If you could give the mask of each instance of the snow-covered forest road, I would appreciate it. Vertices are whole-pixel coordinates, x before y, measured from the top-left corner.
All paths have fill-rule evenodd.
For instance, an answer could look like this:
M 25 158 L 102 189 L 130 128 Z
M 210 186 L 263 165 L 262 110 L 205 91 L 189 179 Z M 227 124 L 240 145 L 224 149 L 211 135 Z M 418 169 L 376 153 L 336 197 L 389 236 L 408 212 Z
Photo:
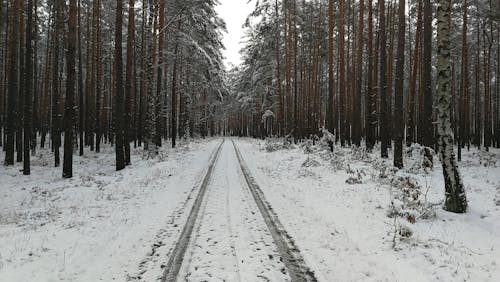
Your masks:
M 144 159 L 140 149 L 133 152 L 132 165 L 117 173 L 113 166 L 113 149 L 106 146 L 100 154 L 91 153 L 75 159 L 75 178 L 60 179 L 60 170 L 51 167 L 48 151 L 38 150 L 31 176 L 19 177 L 19 166 L 3 168 L 0 174 L 0 281 L 162 281 L 262 281 L 304 281 L 296 278 L 296 269 L 309 275 L 308 280 L 335 281 L 498 281 L 500 277 L 500 183 L 499 152 L 465 152 L 462 168 L 470 205 L 470 211 L 464 215 L 446 213 L 436 204 L 443 199 L 442 177 L 439 165 L 429 172 L 422 171 L 417 147 L 406 152 L 407 169 L 396 172 L 376 154 L 337 147 L 331 153 L 321 144 L 287 144 L 282 139 L 265 141 L 249 139 L 221 138 L 183 143 L 176 149 L 163 149 L 157 159 Z M 174 266 L 169 264 L 173 256 L 178 257 Z M 292 252 L 296 257 L 289 258 L 286 252 Z

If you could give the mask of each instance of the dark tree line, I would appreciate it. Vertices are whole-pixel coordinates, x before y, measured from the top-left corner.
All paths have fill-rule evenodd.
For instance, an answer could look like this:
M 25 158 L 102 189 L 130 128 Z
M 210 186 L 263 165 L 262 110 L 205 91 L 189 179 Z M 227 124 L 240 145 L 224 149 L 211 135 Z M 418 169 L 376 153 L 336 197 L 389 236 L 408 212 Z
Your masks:
M 113 1 L 109 0 L 64 0 L 44 1 L 22 0 L 8 1 L 0 0 L 0 145 L 5 152 L 4 165 L 13 165 L 17 162 L 23 162 L 23 174 L 30 174 L 30 159 L 38 148 L 50 148 L 54 155 L 54 165 L 59 167 L 61 146 L 63 146 L 63 177 L 72 177 L 73 154 L 83 155 L 88 151 L 100 152 L 103 144 L 112 144 L 116 153 L 116 169 L 120 170 L 131 163 L 130 155 L 131 147 L 143 147 L 146 156 L 151 157 L 158 153 L 158 148 L 165 145 L 161 140 L 170 139 L 174 147 L 178 138 L 213 135 L 220 132 L 222 120 L 216 114 L 227 91 L 224 85 L 224 72 L 221 40 L 225 25 L 215 12 L 215 1 L 197 0 L 184 1 L 176 0 Z
M 432 149 L 441 152 L 440 157 L 446 167 L 447 192 L 458 191 L 456 195 L 463 193 L 453 155 L 453 144 L 458 146 L 458 160 L 462 159 L 460 151 L 473 145 L 486 150 L 493 146 L 500 147 L 500 11 L 495 1 L 470 0 L 459 1 L 401 0 L 374 1 L 346 0 L 321 0 L 311 1 L 289 0 L 277 1 L 263 0 L 258 3 L 248 22 L 255 18 L 263 19 L 254 24 L 248 24 L 248 43 L 243 51 L 245 63 L 233 71 L 232 98 L 236 103 L 226 105 L 233 111 L 227 116 L 228 134 L 253 137 L 282 136 L 296 140 L 320 137 L 323 127 L 332 133 L 341 146 L 361 146 L 363 142 L 369 152 L 378 142 L 382 158 L 389 158 L 389 149 L 393 148 L 394 165 L 399 168 L 403 167 L 403 147 L 418 143 L 422 145 L 428 160 L 432 162 Z M 448 207 L 454 211 L 465 211 L 465 193 L 463 198 L 456 197 Z

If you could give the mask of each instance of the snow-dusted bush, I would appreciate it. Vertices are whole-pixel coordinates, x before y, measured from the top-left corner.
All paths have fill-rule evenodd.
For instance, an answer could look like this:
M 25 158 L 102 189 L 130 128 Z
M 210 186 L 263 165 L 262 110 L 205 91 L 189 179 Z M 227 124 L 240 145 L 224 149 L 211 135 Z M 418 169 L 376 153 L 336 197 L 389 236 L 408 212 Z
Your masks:
M 477 152 L 477 154 L 479 161 L 480 165 L 484 166 L 485 167 L 496 167 L 497 159 L 496 155 L 489 152 L 481 151 Z
M 320 166 L 320 163 L 313 158 L 308 156 L 304 162 L 303 162 L 301 166 L 304 167 L 316 167 Z
M 347 184 L 352 184 L 350 185 L 357 184 L 363 184 L 363 177 L 367 175 L 366 174 L 363 170 L 356 170 L 355 172 L 354 170 L 346 181 Z
M 288 138 L 269 138 L 265 140 L 264 149 L 268 152 L 274 152 L 279 150 L 283 150 L 290 149 L 294 148 L 293 142 Z
M 371 177 L 373 181 L 379 182 L 383 184 L 390 184 L 391 179 L 392 179 L 397 171 L 397 169 L 390 163 L 384 160 L 379 159 L 375 159 L 371 164 L 372 168 L 371 173 Z
M 400 217 L 413 224 L 420 218 L 429 218 L 435 216 L 435 212 L 432 205 L 428 203 L 422 191 L 422 187 L 415 178 L 407 175 L 403 176 L 396 176 L 391 181 L 391 194 L 392 200 L 388 212 L 388 217 Z
M 431 148 L 422 146 L 419 144 L 412 144 L 411 147 L 406 148 L 405 153 L 405 171 L 409 173 L 418 174 L 429 173 L 433 168 L 433 161 L 431 158 L 437 153 Z
M 325 127 L 321 128 L 321 137 L 319 141 L 319 146 L 327 150 L 332 151 L 335 145 L 335 138 L 334 134 L 328 131 Z

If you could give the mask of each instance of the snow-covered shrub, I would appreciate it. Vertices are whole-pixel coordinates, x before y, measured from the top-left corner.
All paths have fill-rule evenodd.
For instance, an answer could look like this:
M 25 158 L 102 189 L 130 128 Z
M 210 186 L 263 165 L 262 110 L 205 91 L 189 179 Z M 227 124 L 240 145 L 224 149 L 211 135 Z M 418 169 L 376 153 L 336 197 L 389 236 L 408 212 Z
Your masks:
M 265 142 L 264 147 L 267 153 L 268 152 L 274 152 L 279 150 L 283 150 L 290 149 L 294 148 L 293 142 L 288 138 L 267 138 Z
M 315 149 L 317 149 L 313 143 L 313 140 L 309 139 L 307 139 L 307 140 L 301 143 L 300 146 L 306 155 L 307 154 L 311 154 L 317 150 Z
M 435 216 L 435 212 L 432 205 L 427 202 L 422 192 L 422 188 L 414 177 L 407 176 L 396 176 L 391 181 L 391 194 L 392 200 L 388 212 L 388 217 L 392 218 L 395 217 L 403 218 L 410 223 L 414 224 L 418 218 L 429 218 Z
M 325 128 L 321 128 L 321 137 L 319 141 L 319 146 L 324 149 L 326 150 L 333 151 L 333 149 L 335 145 L 335 138 L 334 134 L 330 132 Z
M 363 177 L 367 175 L 366 174 L 363 170 L 357 170 L 354 172 L 353 170 L 353 172 L 346 181 L 347 184 L 352 184 L 350 185 L 357 184 L 362 184 L 363 182 Z
M 344 170 L 346 167 L 348 162 L 346 161 L 346 157 L 343 151 L 339 150 L 335 150 L 335 151 L 329 154 L 330 158 L 329 160 L 331 165 L 334 170 L 335 171 Z
M 373 161 L 372 160 L 371 166 L 372 165 L 371 177 L 374 181 L 379 182 L 383 184 L 390 184 L 390 182 L 394 176 L 397 171 L 397 169 L 393 167 L 393 165 L 385 160 L 377 159 Z
M 303 162 L 301 166 L 304 167 L 316 167 L 320 166 L 320 163 L 314 159 L 308 156 L 304 162 Z
M 435 153 L 433 149 L 428 147 L 421 146 L 420 144 L 412 144 L 411 147 L 406 148 L 405 153 L 405 171 L 409 173 L 418 174 L 429 173 L 433 168 L 433 160 L 431 159 Z
M 371 156 L 366 149 L 366 147 L 359 147 L 353 146 L 351 149 L 351 155 L 354 160 L 357 160 L 366 162 L 370 162 L 372 161 L 372 157 Z
M 480 151 L 478 154 L 479 161 L 480 165 L 484 166 L 485 167 L 496 167 L 497 159 L 497 157 L 493 154 L 488 152 Z

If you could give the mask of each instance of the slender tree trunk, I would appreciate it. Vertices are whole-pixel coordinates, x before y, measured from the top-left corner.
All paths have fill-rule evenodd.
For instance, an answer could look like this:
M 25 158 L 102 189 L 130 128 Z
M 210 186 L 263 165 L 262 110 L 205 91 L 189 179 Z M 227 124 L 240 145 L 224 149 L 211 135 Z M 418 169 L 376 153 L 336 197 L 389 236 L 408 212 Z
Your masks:
M 177 130 L 177 102 L 178 104 L 177 97 L 177 75 L 178 55 L 179 35 L 182 22 L 178 21 L 176 40 L 174 50 L 174 63 L 172 75 L 172 90 L 171 113 L 171 132 L 172 144 L 172 148 L 175 148 L 176 144 Z
M 79 102 L 78 106 L 79 114 L 78 113 L 79 121 L 79 155 L 83 157 L 84 151 L 84 129 L 85 123 L 84 125 L 85 115 L 85 104 L 84 106 L 85 99 L 84 94 L 83 71 L 82 53 L 81 32 L 81 0 L 78 0 L 77 14 L 78 20 L 78 30 L 77 28 L 78 36 L 78 92 Z
M 158 41 L 158 58 L 157 77 L 157 81 L 156 91 L 157 101 L 155 110 L 157 119 L 156 126 L 155 140 L 156 146 L 161 147 L 162 143 L 161 136 L 162 129 L 161 128 L 162 123 L 160 121 L 163 107 L 163 104 L 161 96 L 163 84 L 162 85 L 163 75 L 163 52 L 164 38 L 165 30 L 164 32 L 165 18 L 165 0 L 159 0 L 159 9 L 158 14 L 159 20 L 159 24 L 158 28 L 159 32 Z
M 74 109 L 74 101 L 76 81 L 76 55 L 77 33 L 77 7 L 76 0 L 69 0 L 69 17 L 68 24 L 66 60 L 67 66 L 66 92 L 64 125 L 65 129 L 64 142 L 63 176 L 65 178 L 71 178 L 73 175 L 72 163 L 73 159 L 73 131 Z
M 55 19 L 54 23 L 55 27 L 54 38 L 54 55 L 53 60 L 52 93 L 52 131 L 51 129 L 52 145 L 55 159 L 54 163 L 55 167 L 59 167 L 60 163 L 60 153 L 59 151 L 61 143 L 61 134 L 60 130 L 61 126 L 60 99 L 61 101 L 59 90 L 60 92 L 59 84 L 60 80 L 59 71 L 59 62 L 60 36 L 59 34 L 62 30 L 61 26 L 62 22 L 61 15 L 62 14 L 61 7 L 62 5 L 61 0 L 55 0 L 54 15 Z
M 398 39 L 396 68 L 395 81 L 395 136 L 394 159 L 394 166 L 401 169 L 403 166 L 403 158 L 404 124 L 403 100 L 404 78 L 404 71 L 405 35 L 406 24 L 405 9 L 405 0 L 399 0 L 398 9 Z
M 126 71 L 125 94 L 125 111 L 124 134 L 124 159 L 125 165 L 131 165 L 130 152 L 130 145 L 132 133 L 131 128 L 132 121 L 131 114 L 131 110 L 132 96 L 135 92 L 134 85 L 133 81 L 135 80 L 133 71 L 134 65 L 134 59 L 135 55 L 134 51 L 135 37 L 135 0 L 129 0 L 129 11 L 128 18 L 127 39 Z
M 451 15 L 451 0 L 439 0 L 437 9 L 438 29 L 437 35 L 438 45 L 437 63 L 438 75 L 438 100 L 437 104 L 438 114 L 438 137 L 439 153 L 443 168 L 443 172 L 445 183 L 445 201 L 444 208 L 448 211 L 458 213 L 466 212 L 467 204 L 466 196 L 453 151 L 453 140 L 450 116 L 452 104 L 452 98 L 450 86 L 450 73 L 451 69 L 450 62 L 450 56 L 451 46 L 450 37 Z
M 95 143 L 95 151 L 100 153 L 100 148 L 103 129 L 101 117 L 102 119 L 101 105 L 102 101 L 101 86 L 102 71 L 101 60 L 101 43 L 100 14 L 101 0 L 96 0 L 94 8 L 95 9 L 94 22 L 94 43 L 93 48 L 94 70 L 95 68 L 94 77 L 94 82 L 93 86 L 95 89 L 95 128 L 95 134 L 96 138 Z
M 385 5 L 385 0 L 379 0 L 379 16 L 380 20 L 379 23 L 380 45 L 379 49 L 380 55 L 380 60 L 379 65 L 380 69 L 379 73 L 380 77 L 379 87 L 380 103 L 380 117 L 379 121 L 380 125 L 381 149 L 381 158 L 388 158 L 388 116 L 387 109 L 388 111 L 387 90 L 387 59 L 386 44 Z
M 116 6 L 115 35 L 115 65 L 114 69 L 115 73 L 114 88 L 116 100 L 115 111 L 116 124 L 115 129 L 115 134 L 116 142 L 115 146 L 116 166 L 117 171 L 121 170 L 125 168 L 124 147 L 124 99 L 123 76 L 122 40 L 123 9 L 123 0 L 116 0 Z
M 359 0 L 359 13 L 358 30 L 357 55 L 356 78 L 356 87 L 354 109 L 354 118 L 353 122 L 354 134 L 354 144 L 359 147 L 361 144 L 362 127 L 361 112 L 361 107 L 362 105 L 361 100 L 362 96 L 363 66 L 363 40 L 364 36 L 363 32 L 364 28 L 364 0 Z
M 365 124 L 366 138 L 366 144 L 367 150 L 371 152 L 375 144 L 375 128 L 376 124 L 375 115 L 376 111 L 375 104 L 375 92 L 373 88 L 373 64 L 374 60 L 373 51 L 373 4 L 372 0 L 368 0 L 368 6 L 369 11 L 368 16 L 368 43 L 367 47 L 368 59 L 367 80 L 366 105 L 366 120 Z
M 344 19 L 344 0 L 340 0 L 339 9 L 340 9 L 339 20 L 339 70 L 340 74 L 339 89 L 340 117 L 340 136 L 341 146 L 345 146 L 345 143 L 348 137 L 348 127 L 346 119 L 347 101 L 347 97 L 345 83 L 345 50 L 344 46 L 345 36 L 344 28 L 345 30 Z
M 416 141 L 416 128 L 417 130 L 416 121 L 419 120 L 415 118 L 416 100 L 417 79 L 421 63 L 421 55 L 420 51 L 421 51 L 422 23 L 423 12 L 422 5 L 422 0 L 418 0 L 417 24 L 415 46 L 413 54 L 413 62 L 410 81 L 409 90 L 409 95 L 407 105 L 407 116 L 406 143 L 407 147 L 410 147 L 412 143 Z
M 276 117 L 277 123 L 278 135 L 281 136 L 283 135 L 284 119 L 283 95 L 282 92 L 281 68 L 280 42 L 280 38 L 279 11 L 278 0 L 275 1 L 276 27 L 276 36 L 275 40 L 276 58 L 277 80 L 278 108 Z
M 422 83 L 423 89 L 422 96 L 423 100 L 422 125 L 422 129 L 423 145 L 427 147 L 434 147 L 435 143 L 434 138 L 433 111 L 432 77 L 431 75 L 432 71 L 432 54 L 431 56 L 432 48 L 432 8 L 430 0 L 424 0 L 423 19 L 423 50 L 422 73 Z M 426 158 L 428 160 L 432 163 L 433 157 L 429 150 L 425 150 Z
M 328 15 L 329 28 L 328 31 L 328 96 L 327 113 L 326 122 L 328 131 L 333 133 L 335 129 L 334 120 L 334 97 L 335 93 L 334 76 L 334 0 L 329 0 Z M 330 144 L 331 150 L 333 150 L 333 144 Z
M 10 26 L 9 41 L 9 60 L 7 65 L 8 67 L 8 85 L 7 108 L 6 135 L 7 135 L 5 147 L 6 152 L 4 164 L 8 166 L 10 165 L 14 165 L 14 152 L 15 148 L 14 146 L 16 126 L 16 119 L 17 115 L 16 110 L 16 100 L 19 93 L 19 30 L 21 15 L 21 0 L 13 0 L 11 8 L 9 28 Z
M 32 130 L 32 104 L 33 90 L 32 86 L 33 64 L 33 49 L 32 45 L 33 33 L 33 0 L 28 0 L 27 13 L 26 38 L 25 47 L 25 54 L 24 95 L 25 106 L 24 107 L 24 132 L 23 153 L 23 175 L 30 175 L 30 146 Z

